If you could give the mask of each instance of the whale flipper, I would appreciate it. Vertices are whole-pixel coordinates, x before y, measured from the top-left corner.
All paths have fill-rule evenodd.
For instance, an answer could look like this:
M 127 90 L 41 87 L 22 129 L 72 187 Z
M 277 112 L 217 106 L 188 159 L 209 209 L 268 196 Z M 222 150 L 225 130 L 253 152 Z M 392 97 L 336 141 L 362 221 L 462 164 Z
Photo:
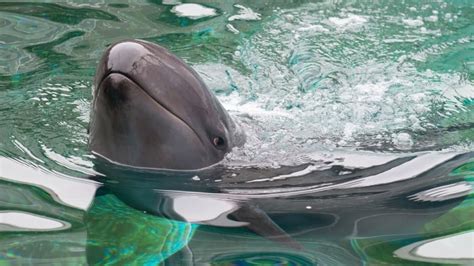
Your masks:
M 279 243 L 294 249 L 300 250 L 304 248 L 289 235 L 268 216 L 265 212 L 254 205 L 247 204 L 242 206 L 237 210 L 230 215 L 230 217 L 240 222 L 244 222 L 248 223 L 247 228 L 259 235 L 268 239 Z

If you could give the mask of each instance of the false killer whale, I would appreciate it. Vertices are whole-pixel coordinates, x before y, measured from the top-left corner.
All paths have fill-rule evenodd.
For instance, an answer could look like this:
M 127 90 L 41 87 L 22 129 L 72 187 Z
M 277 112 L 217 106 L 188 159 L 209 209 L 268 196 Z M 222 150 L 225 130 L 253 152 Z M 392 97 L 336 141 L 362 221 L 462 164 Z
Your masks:
M 233 147 L 243 145 L 245 138 L 244 134 L 193 69 L 163 47 L 141 40 L 128 40 L 113 44 L 107 49 L 98 66 L 94 86 L 90 126 L 89 147 L 100 159 L 94 167 L 105 175 L 94 178 L 105 185 L 103 191 L 112 193 L 129 206 L 152 214 L 194 223 L 224 227 L 246 227 L 260 235 L 301 251 L 301 245 L 292 238 L 295 234 L 316 230 L 321 234 L 334 235 L 336 231 L 354 235 L 358 221 L 368 221 L 366 227 L 357 229 L 357 234 L 370 235 L 375 227 L 382 233 L 413 233 L 418 227 L 399 227 L 399 220 L 390 225 L 385 221 L 383 227 L 371 226 L 382 222 L 372 217 L 387 216 L 416 221 L 418 225 L 443 213 L 459 203 L 466 194 L 452 195 L 445 199 L 422 199 L 436 183 L 443 188 L 451 171 L 464 163 L 472 161 L 473 153 L 426 153 L 390 156 L 382 162 L 364 166 L 345 165 L 366 156 L 334 163 L 323 162 L 263 171 L 256 169 L 229 169 L 218 164 Z M 431 207 L 424 216 L 419 215 L 420 205 Z M 380 160 L 381 154 L 374 154 L 376 161 Z M 297 225 L 301 221 L 306 221 L 307 226 Z M 459 178 L 459 186 L 465 186 Z
M 112 162 L 116 165 L 125 165 L 131 168 L 162 169 L 178 170 L 173 176 L 179 175 L 179 169 L 184 172 L 195 169 L 203 169 L 220 161 L 233 147 L 242 145 L 245 141 L 245 135 L 239 128 L 194 70 L 180 59 L 161 46 L 141 40 L 126 40 L 111 45 L 105 52 L 98 65 L 95 78 L 89 130 L 89 148 L 98 157 Z M 293 244 L 290 238 L 263 212 L 255 206 L 245 203 L 231 208 L 234 217 L 254 231 L 262 235 Z M 121 195 L 123 184 L 119 188 L 115 187 L 113 192 Z M 156 177 L 165 187 L 167 182 L 164 177 Z M 210 188 L 202 183 L 200 187 Z M 183 183 L 179 188 L 186 188 Z

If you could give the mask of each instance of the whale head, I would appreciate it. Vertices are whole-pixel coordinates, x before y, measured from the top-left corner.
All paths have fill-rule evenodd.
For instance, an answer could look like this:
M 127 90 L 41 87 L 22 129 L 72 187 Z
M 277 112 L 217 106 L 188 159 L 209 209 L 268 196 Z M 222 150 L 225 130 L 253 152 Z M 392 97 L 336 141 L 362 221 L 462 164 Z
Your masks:
M 179 169 L 198 169 L 217 163 L 235 146 L 243 144 L 244 136 L 223 107 L 195 71 L 180 59 L 161 46 L 141 40 L 129 40 L 113 44 L 106 50 L 99 63 L 95 76 L 89 133 L 89 148 L 96 154 L 118 163 L 137 167 Z

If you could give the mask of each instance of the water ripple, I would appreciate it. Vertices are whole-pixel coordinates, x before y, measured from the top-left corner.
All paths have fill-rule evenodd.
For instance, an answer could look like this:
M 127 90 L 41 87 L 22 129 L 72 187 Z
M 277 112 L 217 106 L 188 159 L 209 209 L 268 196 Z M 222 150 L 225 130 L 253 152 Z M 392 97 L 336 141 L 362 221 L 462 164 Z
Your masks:
M 82 20 L 89 19 L 97 19 L 119 21 L 117 17 L 101 10 L 88 8 L 72 8 L 62 5 L 50 3 L 10 3 L 0 3 L 0 11 L 8 12 L 32 16 L 47 19 L 56 22 L 67 24 L 79 24 Z
M 195 263 L 229 263 L 358 264 L 398 264 L 416 261 L 435 262 L 472 262 L 450 257 L 442 251 L 436 256 L 426 250 L 466 236 L 472 227 L 472 197 L 474 105 L 472 45 L 473 5 L 468 1 L 440 1 L 431 3 L 407 0 L 402 3 L 384 0 L 373 3 L 345 1 L 261 1 L 199 3 L 216 11 L 214 16 L 191 20 L 171 12 L 180 1 L 120 1 L 112 4 L 69 0 L 59 4 L 0 2 L 0 153 L 0 230 L 2 234 L 0 253 L 4 263 L 58 262 L 76 264 L 115 262 L 119 263 L 158 264 L 171 256 L 169 264 Z M 246 132 L 248 139 L 246 146 L 234 150 L 221 165 L 200 171 L 156 173 L 156 169 L 132 169 L 115 165 L 105 174 L 87 148 L 87 129 L 92 81 L 96 64 L 107 45 L 126 38 L 141 38 L 163 45 L 192 65 Z M 306 250 L 293 250 L 295 245 L 266 239 L 243 228 L 234 228 L 249 224 L 278 225 L 276 231 L 301 244 Z M 253 211 L 254 221 L 238 220 L 240 210 Z M 77 178 L 85 176 L 100 180 L 102 184 Z

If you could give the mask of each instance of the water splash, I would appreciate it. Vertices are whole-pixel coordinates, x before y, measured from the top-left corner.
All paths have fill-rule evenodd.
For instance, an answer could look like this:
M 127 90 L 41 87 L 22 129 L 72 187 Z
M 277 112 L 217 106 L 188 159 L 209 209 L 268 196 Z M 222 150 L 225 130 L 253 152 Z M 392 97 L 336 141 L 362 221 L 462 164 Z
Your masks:
M 466 150 L 465 144 L 472 143 L 472 139 L 461 129 L 457 130 L 455 121 L 472 113 L 472 106 L 465 104 L 466 99 L 473 98 L 473 83 L 462 79 L 463 72 L 424 68 L 424 64 L 440 54 L 448 58 L 456 55 L 450 53 L 449 48 L 466 38 L 447 28 L 450 22 L 425 25 L 406 25 L 408 20 L 395 18 L 389 10 L 378 11 L 377 15 L 358 7 L 335 9 L 324 8 L 328 3 L 304 5 L 295 9 L 275 11 L 273 17 L 263 24 L 262 30 L 243 42 L 234 55 L 234 59 L 245 66 L 251 74 L 246 76 L 229 67 L 215 68 L 211 65 L 198 66 L 202 74 L 214 77 L 205 81 L 217 92 L 225 92 L 228 96 L 220 96 L 225 106 L 237 116 L 251 137 L 244 149 L 235 151 L 230 160 L 277 162 L 293 163 L 290 157 L 299 156 L 308 150 L 329 149 L 340 147 L 351 149 L 374 149 L 384 151 L 427 150 L 449 149 Z M 427 12 L 440 13 L 430 7 L 423 7 Z M 224 86 L 239 93 L 231 96 Z M 387 30 L 390 30 L 395 39 L 387 39 Z M 434 49 L 431 43 L 434 37 L 438 42 Z M 428 22 L 434 19 L 427 17 Z

